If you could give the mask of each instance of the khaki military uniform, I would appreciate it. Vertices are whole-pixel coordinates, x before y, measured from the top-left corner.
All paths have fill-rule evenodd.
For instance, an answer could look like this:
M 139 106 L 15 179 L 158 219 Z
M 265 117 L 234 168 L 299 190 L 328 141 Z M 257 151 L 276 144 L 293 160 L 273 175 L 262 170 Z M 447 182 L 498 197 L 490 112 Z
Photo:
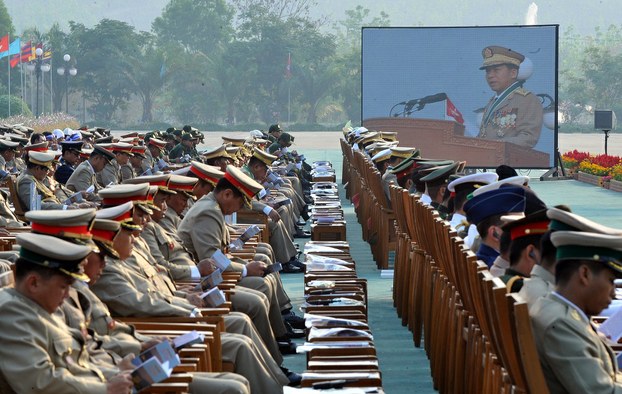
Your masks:
M 622 385 L 617 377 L 617 365 L 615 356 L 611 348 L 603 342 L 586 316 L 574 306 L 570 304 L 555 293 L 551 293 L 546 296 L 537 300 L 530 308 L 530 314 L 540 361 L 547 384 L 551 393 L 622 393 Z
M 120 183 L 124 183 L 126 181 L 135 177 L 134 170 L 131 164 L 127 163 L 127 164 L 120 166 Z
M 194 307 L 183 299 L 162 291 L 152 282 L 135 273 L 133 268 L 127 267 L 123 261 L 107 258 L 107 263 L 100 278 L 91 288 L 94 292 L 111 310 L 115 315 L 140 317 L 147 316 L 189 316 Z M 221 336 L 223 355 L 223 360 L 234 363 L 236 367 L 236 372 L 242 375 L 254 384 L 267 385 L 271 390 L 261 392 L 280 392 L 287 379 L 278 366 L 277 361 L 272 358 L 270 353 L 265 347 L 260 336 L 247 316 L 232 312 L 225 316 L 225 324 L 228 331 Z
M 31 210 L 30 202 L 31 196 L 31 185 L 35 185 L 37 193 L 41 196 L 41 210 L 58 209 L 63 209 L 63 205 L 54 194 L 55 193 L 42 183 L 35 179 L 28 169 L 17 178 L 17 192 L 21 203 L 25 211 Z
M 215 194 L 211 192 L 196 202 L 186 215 L 178 229 L 178 235 L 184 244 L 197 260 L 211 257 L 216 250 L 225 250 L 230 242 L 230 236 L 224 221 L 224 216 L 215 198 Z M 260 291 L 265 294 L 270 302 L 270 322 L 275 335 L 280 338 L 285 331 L 280 310 L 290 307 L 289 300 L 284 291 L 278 275 L 271 274 L 264 278 L 256 277 L 246 277 L 241 279 L 240 285 Z M 244 267 L 244 261 L 235 259 L 228 268 L 242 273 Z M 204 231 L 195 231 L 200 228 Z
M 107 376 L 112 376 L 119 372 L 115 365 L 121 360 L 121 356 L 131 354 L 138 355 L 141 350 L 141 344 L 139 339 L 133 335 L 103 335 L 93 332 L 93 336 L 86 334 L 90 358 L 104 373 L 108 371 Z M 69 296 L 59 311 L 64 318 L 69 327 L 80 329 L 89 325 L 96 304 L 102 304 L 88 289 L 85 283 L 81 282 L 78 286 L 73 286 L 70 290 Z M 226 393 L 246 393 L 250 392 L 248 381 L 241 376 L 229 373 L 192 373 L 192 381 L 190 385 L 191 392 L 199 393 L 210 392 L 225 394 Z M 145 341 L 151 338 L 137 334 Z M 112 351 L 112 347 L 119 348 L 119 352 Z M 132 327 L 119 323 L 120 326 L 130 328 Z M 116 329 L 116 334 L 121 334 L 120 330 Z M 97 300 L 92 304 L 91 300 Z
M 230 297 L 234 310 L 248 315 L 252 320 L 264 343 L 275 359 L 281 357 L 274 335 L 280 337 L 285 335 L 284 327 L 280 323 L 274 330 L 269 315 L 271 310 L 269 301 L 266 294 L 270 294 L 271 289 L 262 280 L 250 279 L 258 281 L 253 288 L 238 287 Z M 139 273 L 147 279 L 153 281 L 155 286 L 159 286 L 162 291 L 166 291 L 165 285 L 174 294 L 181 297 L 185 297 L 186 293 L 177 291 L 172 283 L 168 283 L 165 277 L 162 282 L 153 268 L 152 265 L 160 261 L 154 255 L 160 252 L 158 244 L 152 246 L 154 239 L 150 242 L 145 242 L 150 250 L 144 253 L 140 249 L 140 244 L 135 244 L 135 253 L 125 261 L 132 265 Z M 184 260 L 194 265 L 190 253 L 172 238 L 168 237 L 169 241 L 173 243 L 178 260 Z M 161 259 L 162 267 L 171 268 L 179 274 L 188 275 L 188 280 L 191 272 L 182 270 L 190 266 L 181 266 Z M 146 227 L 147 231 L 143 230 L 142 236 L 148 234 L 146 238 L 150 238 L 149 234 L 153 234 L 149 229 L 156 229 L 160 226 L 155 223 L 151 222 Z M 159 234 L 165 237 L 164 230 L 160 227 Z M 159 249 L 152 250 L 153 246 Z M 163 247 L 168 248 L 168 243 Z M 278 312 L 278 308 L 273 308 Z
M 0 227 L 6 227 L 11 228 L 18 227 L 22 227 L 26 224 L 20 221 L 19 221 L 10 207 L 6 199 L 8 196 L 4 192 L 0 190 Z
M 553 274 L 541 266 L 536 264 L 531 271 L 530 278 L 525 279 L 519 294 L 527 303 L 531 307 L 540 297 L 544 297 L 555 289 L 555 278 Z
M 390 168 L 385 171 L 386 172 L 382 175 L 381 179 L 385 196 L 386 196 L 389 207 L 391 206 L 390 187 L 391 184 L 394 184 L 395 186 L 399 186 L 398 183 L 397 178 L 395 174 L 391 173 Z
M 177 232 L 182 220 L 173 209 L 169 207 L 165 212 L 164 217 L 158 222 L 160 226 L 164 228 L 167 233 L 177 233 Z
M 66 183 L 66 187 L 74 192 L 81 191 L 85 191 L 91 186 L 95 186 L 95 192 L 100 189 L 97 184 L 96 175 L 93 168 L 88 160 L 81 163 L 76 169 L 70 177 Z
M 494 111 L 486 124 L 483 120 L 478 137 L 488 139 L 512 143 L 530 148 L 533 148 L 537 143 L 539 139 L 543 122 L 543 110 L 542 105 L 538 97 L 524 88 L 520 87 L 508 95 L 508 96 Z M 485 119 L 490 108 L 494 101 L 494 96 L 489 102 L 485 110 L 483 119 Z
M 21 295 L 14 289 L 1 289 L 0 294 L 0 330 L 3 339 L 0 348 L 0 391 L 5 392 L 34 393 L 106 393 L 105 379 L 101 371 L 90 362 L 81 332 L 70 328 L 57 316 L 50 314 L 33 301 Z
M 151 221 L 144 226 L 140 236 L 147 244 L 152 257 L 159 264 L 167 268 L 174 280 L 186 280 L 193 279 L 192 274 L 192 267 L 196 269 L 196 265 L 191 255 L 182 244 L 172 237 L 157 223 Z
M 121 176 L 120 175 L 120 168 L 115 158 L 111 160 L 111 161 L 107 163 L 102 171 L 96 174 L 96 181 L 103 189 L 109 185 L 115 185 L 120 183 Z

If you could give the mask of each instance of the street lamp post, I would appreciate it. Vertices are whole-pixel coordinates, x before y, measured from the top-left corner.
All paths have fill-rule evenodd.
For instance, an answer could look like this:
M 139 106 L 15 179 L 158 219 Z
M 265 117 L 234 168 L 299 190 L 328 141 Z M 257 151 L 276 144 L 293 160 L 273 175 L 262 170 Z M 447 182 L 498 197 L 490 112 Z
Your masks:
M 42 48 L 38 48 L 34 51 L 36 56 L 34 60 L 27 65 L 27 70 L 35 72 L 36 80 L 36 117 L 38 118 L 40 114 L 39 111 L 39 94 L 40 90 L 39 86 L 39 82 L 41 78 L 42 72 L 49 72 L 51 68 L 50 64 L 44 62 L 43 57 L 43 53 L 44 53 Z
M 74 76 L 77 74 L 77 70 L 73 64 L 70 68 L 70 63 L 71 57 L 68 53 L 63 56 L 63 60 L 65 61 L 66 67 L 61 66 L 57 69 L 57 73 L 62 76 L 65 75 L 65 95 L 66 113 L 69 114 L 68 107 L 68 85 L 69 75 Z

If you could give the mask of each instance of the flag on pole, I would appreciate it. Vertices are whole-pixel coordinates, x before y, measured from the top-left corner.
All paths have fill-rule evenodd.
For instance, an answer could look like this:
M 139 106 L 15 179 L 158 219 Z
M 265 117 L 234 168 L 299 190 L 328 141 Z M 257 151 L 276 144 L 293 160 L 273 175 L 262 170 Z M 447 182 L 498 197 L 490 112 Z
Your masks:
M 446 102 L 446 115 L 453 118 L 454 119 L 459 123 L 464 125 L 464 119 L 462 114 L 461 113 L 449 98 L 450 97 L 447 97 Z
M 9 45 L 9 36 L 8 34 L 6 35 L 0 39 L 0 54 L 8 51 Z
M 22 45 L 21 50 L 21 54 L 14 55 L 11 59 L 11 68 L 13 68 L 20 63 L 25 63 L 29 62 L 35 58 L 34 49 L 30 40 L 26 44 Z
M 285 79 L 291 79 L 292 75 L 291 68 L 291 53 L 288 53 L 288 57 L 286 66 L 285 71 L 285 76 L 284 74 Z
M 20 38 L 16 38 L 8 47 L 8 50 L 7 50 L 0 52 L 0 59 L 4 58 L 5 57 L 17 54 L 19 54 L 21 50 L 21 47 Z M 6 37 L 7 37 L 8 40 L 8 34 Z

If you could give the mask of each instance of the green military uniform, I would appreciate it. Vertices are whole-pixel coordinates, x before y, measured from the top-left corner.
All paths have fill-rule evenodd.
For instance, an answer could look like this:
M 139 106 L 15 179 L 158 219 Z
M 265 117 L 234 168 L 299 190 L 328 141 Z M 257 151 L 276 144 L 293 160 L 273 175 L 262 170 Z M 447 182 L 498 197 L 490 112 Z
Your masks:
M 538 299 L 530 309 L 530 313 L 534 335 L 544 375 L 551 393 L 622 393 L 622 384 L 617 377 L 617 364 L 614 352 L 600 337 L 588 318 L 577 306 L 564 299 L 557 293 L 553 292 L 544 297 Z
M 553 274 L 541 266 L 539 265 L 534 265 L 530 274 L 530 278 L 528 278 L 523 281 L 523 285 L 518 294 L 526 301 L 529 306 L 532 306 L 536 301 L 538 299 L 545 296 L 554 290 L 555 278 Z
M 183 145 L 184 144 L 180 142 L 172 149 L 171 150 L 168 156 L 170 160 L 173 160 L 181 157 L 187 154 L 194 158 L 196 150 L 192 148 L 194 147 L 187 147 Z
M 543 109 L 539 98 L 529 91 L 521 87 L 516 87 L 509 95 L 493 108 L 495 104 L 495 96 L 490 100 L 485 109 L 478 137 L 488 139 L 509 142 L 526 147 L 533 148 L 539 140 L 543 121 Z

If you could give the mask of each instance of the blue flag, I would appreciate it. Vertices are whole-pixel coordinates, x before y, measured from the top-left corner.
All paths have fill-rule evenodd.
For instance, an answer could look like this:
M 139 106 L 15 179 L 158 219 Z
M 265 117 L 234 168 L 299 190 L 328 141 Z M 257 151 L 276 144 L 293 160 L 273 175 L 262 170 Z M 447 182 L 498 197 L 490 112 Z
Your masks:
M 9 56 L 21 53 L 21 47 L 20 38 L 16 38 L 9 46 L 9 47 L 8 51 L 0 52 L 0 59 Z

